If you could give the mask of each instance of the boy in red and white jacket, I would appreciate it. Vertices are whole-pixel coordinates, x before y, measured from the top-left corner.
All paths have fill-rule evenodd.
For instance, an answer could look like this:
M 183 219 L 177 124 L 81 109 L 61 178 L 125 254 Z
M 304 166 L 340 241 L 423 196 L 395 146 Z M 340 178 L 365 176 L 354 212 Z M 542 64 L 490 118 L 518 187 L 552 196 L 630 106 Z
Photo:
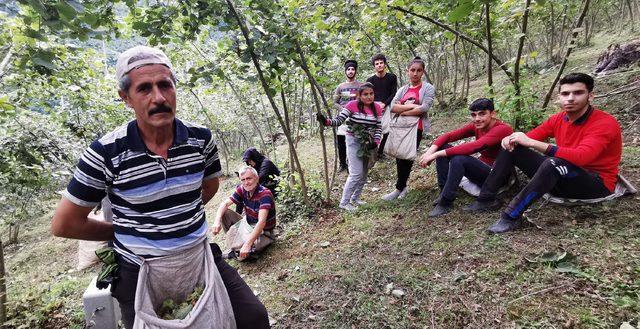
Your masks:
M 571 73 L 560 79 L 558 96 L 562 110 L 537 127 L 527 133 L 516 132 L 504 138 L 501 143 L 503 149 L 498 156 L 491 173 L 485 182 L 476 201 L 466 209 L 472 211 L 480 211 L 498 208 L 496 194 L 499 187 L 505 183 L 515 165 L 531 179 L 502 212 L 499 220 L 488 229 L 492 233 L 502 233 L 521 228 L 524 222 L 522 215 L 529 206 L 547 192 L 560 197 L 579 199 L 590 199 L 604 197 L 614 192 L 622 150 L 622 139 L 620 125 L 614 117 L 592 106 L 594 79 L 588 75 L 581 73 Z M 545 143 L 548 138 L 555 138 L 556 144 Z

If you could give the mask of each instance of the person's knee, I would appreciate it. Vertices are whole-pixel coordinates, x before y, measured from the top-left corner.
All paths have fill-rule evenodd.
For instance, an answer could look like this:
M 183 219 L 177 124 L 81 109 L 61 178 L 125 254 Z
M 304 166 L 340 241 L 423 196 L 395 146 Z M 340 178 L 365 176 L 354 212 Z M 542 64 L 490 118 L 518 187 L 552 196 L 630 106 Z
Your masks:
M 553 175 L 564 176 L 569 173 L 569 169 L 565 160 L 558 158 L 552 157 L 548 157 L 543 161 L 538 169 L 537 173 L 547 176 L 548 175 Z
M 268 313 L 265 307 L 262 303 L 258 302 L 250 305 L 244 305 L 242 310 L 240 310 L 241 314 L 234 314 L 236 321 L 236 325 L 238 329 L 247 328 L 247 329 L 262 328 L 270 328 Z
M 458 155 L 450 157 L 450 166 L 454 166 L 459 167 L 463 166 L 463 165 L 466 160 L 467 156 L 461 155 Z

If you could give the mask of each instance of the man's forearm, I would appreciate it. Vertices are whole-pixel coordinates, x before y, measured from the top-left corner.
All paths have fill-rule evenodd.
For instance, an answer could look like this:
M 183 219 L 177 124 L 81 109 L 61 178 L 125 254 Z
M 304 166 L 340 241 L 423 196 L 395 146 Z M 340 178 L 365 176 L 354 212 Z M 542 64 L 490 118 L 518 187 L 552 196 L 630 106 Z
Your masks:
M 539 152 L 544 154 L 547 150 L 550 144 L 543 142 L 531 139 L 531 144 L 529 147 Z
M 247 241 L 250 245 L 254 245 L 253 244 L 257 238 L 261 235 L 266 224 L 266 220 L 259 220 L 252 232 Z

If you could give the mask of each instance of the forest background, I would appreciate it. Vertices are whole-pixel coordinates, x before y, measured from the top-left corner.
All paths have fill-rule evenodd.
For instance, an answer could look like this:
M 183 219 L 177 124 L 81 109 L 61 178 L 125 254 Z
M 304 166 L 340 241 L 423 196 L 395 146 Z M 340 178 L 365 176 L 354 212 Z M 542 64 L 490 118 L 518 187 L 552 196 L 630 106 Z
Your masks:
M 286 169 L 280 209 L 282 223 L 314 222 L 319 218 L 339 218 L 334 212 L 326 213 L 343 179 L 337 175 L 332 132 L 315 124 L 315 112 L 333 115 L 331 94 L 336 85 L 344 79 L 342 63 L 348 58 L 359 61 L 359 78 L 362 82 L 373 73 L 370 56 L 382 52 L 388 57 L 389 70 L 398 76 L 400 85 L 406 83 L 405 64 L 416 55 L 427 61 L 426 79 L 436 87 L 436 100 L 431 116 L 444 127 L 463 120 L 466 105 L 476 96 L 494 96 L 501 118 L 520 130 L 531 128 L 556 109 L 553 104 L 555 84 L 567 65 L 591 73 L 594 69 L 593 59 L 610 43 L 633 40 L 637 35 L 640 2 L 636 0 L 454 0 L 432 1 L 387 0 L 311 1 L 291 0 L 269 1 L 250 0 L 202 1 L 132 1 L 22 0 L 0 4 L 0 219 L 3 231 L 0 242 L 0 311 L 0 320 L 8 327 L 55 327 L 81 324 L 77 297 L 87 282 L 63 279 L 67 273 L 55 273 L 57 280 L 28 290 L 19 275 L 28 260 L 18 257 L 29 243 L 22 241 L 21 233 L 34 227 L 46 227 L 46 220 L 59 197 L 56 192 L 64 188 L 82 151 L 93 140 L 134 117 L 117 96 L 113 70 L 118 53 L 136 44 L 149 44 L 162 48 L 172 61 L 178 77 L 178 118 L 209 126 L 219 144 L 225 174 L 232 173 L 243 149 L 254 145 Z M 636 158 L 639 154 L 637 133 L 638 98 L 627 97 L 610 103 L 625 130 L 625 152 Z M 638 311 L 638 259 L 629 264 L 632 275 L 628 288 L 619 288 L 626 306 L 616 315 L 603 316 L 604 325 L 623 319 L 626 312 Z M 616 73 L 613 92 L 628 93 L 637 83 L 637 66 Z M 303 326 L 298 318 L 281 311 L 283 326 Z M 573 51 L 591 59 L 591 65 L 570 64 Z M 23 261 L 14 263 L 5 274 L 4 249 Z M 408 315 L 434 323 L 434 319 L 412 313 Z M 589 50 L 597 41 L 601 46 L 595 54 Z M 307 166 L 305 160 L 313 156 L 315 166 Z M 638 250 L 637 237 L 631 249 Z

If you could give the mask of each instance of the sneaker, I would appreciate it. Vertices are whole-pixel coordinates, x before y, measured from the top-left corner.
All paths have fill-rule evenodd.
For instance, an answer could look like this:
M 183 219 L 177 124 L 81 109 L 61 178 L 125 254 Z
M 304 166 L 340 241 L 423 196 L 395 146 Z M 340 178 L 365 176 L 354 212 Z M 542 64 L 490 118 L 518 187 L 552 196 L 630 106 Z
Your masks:
M 383 196 L 382 199 L 388 201 L 395 200 L 401 193 L 401 191 L 396 189 L 395 190 Z
M 502 206 L 501 202 L 497 200 L 489 201 L 481 201 L 475 200 L 474 202 L 467 206 L 463 207 L 463 210 L 467 212 L 481 212 L 497 210 Z
M 507 232 L 519 229 L 524 226 L 524 220 L 522 217 L 515 219 L 513 219 L 502 213 L 500 219 L 494 224 L 488 228 L 488 233 L 498 234 Z
M 352 212 L 357 210 L 357 207 L 351 204 L 346 204 L 344 205 L 339 205 L 339 208 L 343 209 L 347 211 Z
M 358 199 L 356 200 L 351 200 L 351 204 L 357 206 L 365 205 L 366 203 L 367 202 Z
M 400 199 L 401 199 L 405 198 L 408 192 L 408 187 L 405 187 L 400 193 L 397 198 Z
M 450 212 L 452 208 L 450 207 L 452 206 L 444 206 L 439 204 L 435 206 L 435 207 L 428 215 L 428 217 L 432 218 L 441 216 L 446 214 Z

